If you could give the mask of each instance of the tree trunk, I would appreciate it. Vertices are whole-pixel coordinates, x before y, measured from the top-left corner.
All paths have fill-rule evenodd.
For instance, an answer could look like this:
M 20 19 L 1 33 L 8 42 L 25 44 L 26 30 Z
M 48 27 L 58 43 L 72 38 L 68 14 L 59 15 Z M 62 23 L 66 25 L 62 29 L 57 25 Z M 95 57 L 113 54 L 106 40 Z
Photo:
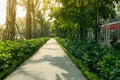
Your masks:
M 31 39 L 32 38 L 32 34 L 31 29 L 32 28 L 31 23 L 31 0 L 28 0 L 27 3 L 27 8 L 26 21 L 26 39 Z
M 37 36 L 37 31 L 36 18 L 36 13 L 38 12 L 39 8 L 40 0 L 32 0 L 31 4 L 32 2 L 32 11 L 31 9 L 32 13 L 32 38 L 36 38 Z
M 95 18 L 95 37 L 94 38 L 96 43 L 97 43 L 99 39 L 98 40 L 99 35 L 98 35 L 100 31 L 99 32 L 98 25 L 98 2 L 99 1 L 95 0 L 95 15 L 96 13 Z
M 36 38 L 37 37 L 36 24 L 36 19 L 35 18 L 36 12 L 34 8 L 32 13 L 33 17 L 33 26 L 32 26 L 33 38 Z M 34 4 L 33 3 L 33 5 L 34 5 Z
M 6 16 L 6 23 L 5 27 L 3 31 L 2 38 L 2 40 L 14 40 L 15 32 L 15 27 L 16 13 L 16 0 L 7 0 L 7 4 L 6 9 L 7 9 Z
M 85 19 L 84 13 L 85 9 L 84 4 L 85 3 L 84 0 L 81 0 L 80 3 L 81 6 L 80 9 L 81 12 L 80 13 L 81 17 L 80 15 L 80 21 L 79 26 L 80 24 L 79 29 L 80 32 L 79 33 L 80 40 L 82 41 L 86 40 L 85 32 L 83 31 L 85 31 L 84 22 L 84 17 Z

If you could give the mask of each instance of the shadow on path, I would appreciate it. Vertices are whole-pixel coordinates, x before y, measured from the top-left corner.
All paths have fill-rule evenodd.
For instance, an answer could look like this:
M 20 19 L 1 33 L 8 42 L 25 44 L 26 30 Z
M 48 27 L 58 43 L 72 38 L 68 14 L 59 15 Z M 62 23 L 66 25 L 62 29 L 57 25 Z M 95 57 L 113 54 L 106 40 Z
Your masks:
M 24 62 L 14 73 L 10 75 L 10 78 L 8 75 L 8 78 L 4 80 L 87 80 L 82 74 L 79 70 L 72 62 L 69 58 L 64 52 L 58 45 L 54 39 L 50 39 L 42 48 L 37 51 L 35 55 L 34 55 L 29 59 Z

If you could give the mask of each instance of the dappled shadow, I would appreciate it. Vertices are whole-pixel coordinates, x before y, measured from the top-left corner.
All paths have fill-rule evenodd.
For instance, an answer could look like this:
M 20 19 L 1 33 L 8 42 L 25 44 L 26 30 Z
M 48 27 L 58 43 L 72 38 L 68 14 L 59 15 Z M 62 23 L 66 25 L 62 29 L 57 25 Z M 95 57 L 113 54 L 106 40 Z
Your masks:
M 57 48 L 53 48 L 43 47 L 43 49 L 52 50 L 60 50 Z
M 75 68 L 75 67 L 71 62 L 67 56 L 59 57 L 53 57 L 50 55 L 46 55 L 41 59 L 42 58 L 35 60 L 33 59 L 32 61 L 32 58 L 24 64 L 26 65 L 33 64 L 33 65 L 37 64 L 41 64 L 45 62 L 46 62 L 50 63 L 48 65 L 50 65 L 50 67 L 48 66 L 47 70 L 45 71 L 49 71 L 51 68 L 52 66 L 54 70 L 58 70 L 56 71 L 54 72 L 50 72 L 55 75 L 56 75 L 56 79 L 54 80 L 64 80 L 62 79 L 69 80 L 86 80 L 81 75 L 83 74 L 79 72 L 78 69 Z M 27 76 L 29 76 L 33 78 L 35 79 L 33 80 L 42 80 L 44 79 L 40 79 L 38 76 L 37 78 L 35 73 L 35 76 L 32 72 L 31 74 L 24 71 L 24 66 L 23 69 L 21 68 L 22 73 Z M 41 67 L 40 65 L 41 70 L 43 67 L 47 66 L 46 65 L 42 65 L 42 68 Z M 57 71 L 60 70 L 62 71 L 60 73 L 58 72 Z M 42 76 L 42 74 L 38 75 L 41 76 Z
M 22 68 L 19 72 L 19 74 L 21 74 L 27 78 L 26 80 L 46 80 L 44 78 L 40 77 L 40 74 L 39 77 L 36 73 L 36 75 L 32 73 L 28 72 L 23 69 Z M 16 74 L 15 73 L 15 75 L 16 75 Z M 19 79 L 18 78 L 18 80 L 19 80 Z M 21 80 L 22 80 L 22 79 L 21 78 Z
M 56 75 L 56 80 L 62 80 L 60 76 L 57 74 Z
M 21 76 L 26 78 L 24 79 L 25 78 L 21 79 L 16 79 L 19 80 L 24 80 L 22 79 L 27 80 L 86 80 L 80 71 L 75 66 L 71 61 L 68 56 L 64 54 L 65 53 L 61 50 L 62 49 L 58 47 L 57 43 L 53 41 L 52 43 L 51 41 L 49 42 L 39 50 L 38 51 L 38 52 L 28 60 L 23 63 L 18 69 L 18 71 L 17 71 L 13 74 L 11 75 L 16 76 L 18 74 L 23 75 Z

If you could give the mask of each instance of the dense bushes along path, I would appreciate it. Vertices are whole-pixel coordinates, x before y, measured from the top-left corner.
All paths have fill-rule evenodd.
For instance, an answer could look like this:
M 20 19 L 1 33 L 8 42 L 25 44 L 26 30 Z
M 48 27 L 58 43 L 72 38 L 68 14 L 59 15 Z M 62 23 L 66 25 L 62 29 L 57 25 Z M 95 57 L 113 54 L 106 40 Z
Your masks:
M 55 40 L 56 39 L 51 38 L 53 39 L 51 39 L 42 47 L 37 51 L 35 55 L 34 55 L 29 59 L 22 64 L 17 70 L 8 76 L 5 80 L 86 80 L 86 79 L 79 70 L 72 62 L 70 59 L 61 48 L 57 43 Z
M 3 80 L 4 77 L 10 73 L 19 65 L 26 59 L 33 54 L 34 54 L 34 52 L 38 49 L 50 38 L 46 37 L 43 37 L 45 38 L 41 38 L 29 40 L 22 40 L 12 41 L 8 41 L 0 42 L 0 80 Z
M 76 58 L 78 58 L 74 60 L 74 61 L 78 67 L 80 67 L 85 75 L 87 76 L 89 80 L 120 80 L 120 51 L 118 51 L 112 48 L 107 47 L 103 47 L 98 44 L 97 44 L 93 42 L 92 43 L 86 42 L 82 42 L 78 40 L 72 40 L 68 39 L 56 38 L 59 43 L 67 49 L 70 54 L 69 55 Z M 97 74 L 98 76 L 95 75 Z

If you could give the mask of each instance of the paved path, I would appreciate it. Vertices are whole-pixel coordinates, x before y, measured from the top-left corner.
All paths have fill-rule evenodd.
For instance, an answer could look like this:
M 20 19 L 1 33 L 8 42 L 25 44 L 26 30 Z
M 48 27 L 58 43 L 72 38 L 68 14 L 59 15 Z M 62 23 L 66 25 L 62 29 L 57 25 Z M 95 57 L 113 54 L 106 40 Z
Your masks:
M 70 59 L 61 48 L 57 43 L 55 40 L 56 39 L 51 38 L 46 44 L 37 51 L 35 55 L 34 55 L 23 63 L 18 69 L 8 76 L 5 80 L 87 80 L 83 75 L 79 69 L 74 65 Z

